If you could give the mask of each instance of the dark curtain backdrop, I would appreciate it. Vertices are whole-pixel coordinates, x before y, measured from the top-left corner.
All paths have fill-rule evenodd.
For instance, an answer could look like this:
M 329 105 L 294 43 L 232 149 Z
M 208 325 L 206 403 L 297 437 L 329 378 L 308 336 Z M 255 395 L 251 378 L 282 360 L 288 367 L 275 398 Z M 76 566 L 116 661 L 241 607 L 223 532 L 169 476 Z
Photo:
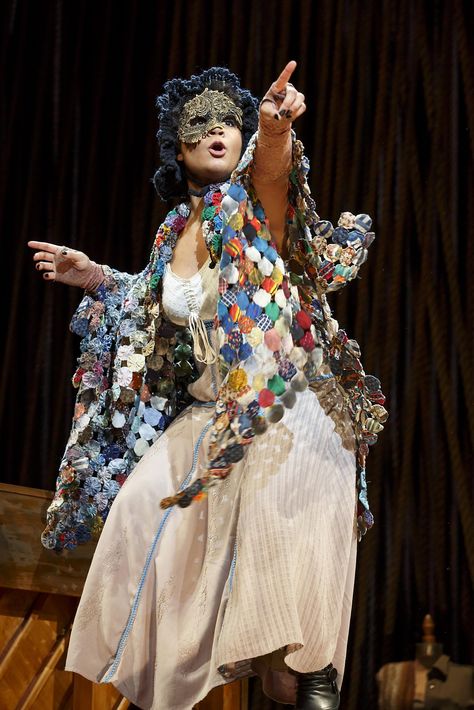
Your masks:
M 473 662 L 474 499 L 472 446 L 474 425 L 473 380 L 473 231 L 474 66 L 472 33 L 474 2 L 405 0 L 351 0 L 228 2 L 222 0 L 161 2 L 11 1 L 1 7 L 1 234 L 5 312 L 1 376 L 2 479 L 8 482 L 52 490 L 72 414 L 73 390 L 69 383 L 79 346 L 67 324 L 81 293 L 65 287 L 45 284 L 32 267 L 26 243 L 30 237 L 80 248 L 98 261 L 135 272 L 146 264 L 153 236 L 165 211 L 150 182 L 157 164 L 155 99 L 165 79 L 217 64 L 227 64 L 260 97 L 290 57 L 300 62 L 293 82 L 307 94 L 307 114 L 295 125 L 313 165 L 310 180 L 322 217 L 336 220 L 342 210 L 371 213 L 378 236 L 359 280 L 331 298 L 337 319 L 361 343 L 366 371 L 381 376 L 392 416 L 369 459 L 370 492 L 377 523 L 361 544 L 343 706 L 347 710 L 376 708 L 375 672 L 382 662 L 412 658 L 424 613 L 433 613 L 444 649 L 458 662 Z M 253 687 L 254 707 L 275 707 L 258 700 L 258 688 Z

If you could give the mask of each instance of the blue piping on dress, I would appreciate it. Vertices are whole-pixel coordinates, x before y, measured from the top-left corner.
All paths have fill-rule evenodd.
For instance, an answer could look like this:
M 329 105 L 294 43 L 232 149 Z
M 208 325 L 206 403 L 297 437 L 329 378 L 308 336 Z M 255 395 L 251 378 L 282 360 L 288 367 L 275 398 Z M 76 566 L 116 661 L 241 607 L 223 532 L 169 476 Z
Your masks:
M 116 671 L 122 656 L 126 643 L 137 613 L 142 591 L 155 549 L 164 529 L 166 523 L 174 508 L 174 506 L 166 510 L 161 521 L 147 555 L 145 563 L 126 626 L 121 636 L 112 666 L 109 669 L 104 677 L 98 682 L 103 683 L 110 682 L 110 679 Z M 198 457 L 198 452 L 205 435 L 212 424 L 212 418 L 205 426 L 202 431 L 194 448 L 192 466 L 185 479 L 180 486 L 179 491 L 187 486 L 196 468 Z
M 233 556 L 230 568 L 229 581 L 228 579 L 229 589 L 229 593 L 232 592 L 232 588 L 234 575 L 235 571 L 237 556 L 237 539 L 234 544 L 234 549 Z

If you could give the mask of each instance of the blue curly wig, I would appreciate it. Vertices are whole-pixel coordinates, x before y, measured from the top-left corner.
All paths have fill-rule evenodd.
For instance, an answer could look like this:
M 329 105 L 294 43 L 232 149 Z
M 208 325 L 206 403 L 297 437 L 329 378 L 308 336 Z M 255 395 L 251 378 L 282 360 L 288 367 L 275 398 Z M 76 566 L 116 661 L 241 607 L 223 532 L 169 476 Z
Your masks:
M 157 137 L 159 146 L 160 166 L 154 176 L 153 181 L 158 194 L 164 200 L 181 199 L 187 196 L 187 184 L 182 166 L 176 157 L 179 151 L 178 126 L 180 114 L 185 103 L 194 96 L 203 92 L 205 88 L 226 93 L 242 111 L 243 117 L 242 134 L 243 152 L 258 125 L 258 101 L 248 90 L 240 88 L 240 79 L 226 68 L 220 67 L 213 67 L 187 79 L 175 78 L 164 83 L 164 92 L 155 100 L 158 109 L 159 127 Z

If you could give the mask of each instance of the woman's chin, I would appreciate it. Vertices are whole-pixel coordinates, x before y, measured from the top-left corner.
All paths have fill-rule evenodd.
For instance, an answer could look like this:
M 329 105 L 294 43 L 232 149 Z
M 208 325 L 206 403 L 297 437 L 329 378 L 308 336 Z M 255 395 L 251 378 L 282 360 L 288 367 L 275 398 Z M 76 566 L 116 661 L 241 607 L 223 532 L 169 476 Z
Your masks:
M 206 165 L 204 169 L 194 172 L 188 169 L 186 172 L 188 180 L 198 185 L 204 186 L 217 183 L 223 182 L 229 179 L 236 166 L 237 165 L 229 164 L 229 160 L 224 163 L 218 163 L 216 160 L 215 163 L 210 165 Z
M 237 165 L 237 162 L 235 165 L 227 161 L 221 163 L 217 160 L 211 165 L 206 167 L 205 173 L 209 179 L 209 183 L 216 182 L 222 182 L 228 179 L 233 171 Z
M 224 182 L 230 177 L 232 170 L 227 170 L 225 171 L 221 169 L 221 170 L 210 171 L 201 177 L 200 178 L 201 182 L 205 184 L 210 184 Z

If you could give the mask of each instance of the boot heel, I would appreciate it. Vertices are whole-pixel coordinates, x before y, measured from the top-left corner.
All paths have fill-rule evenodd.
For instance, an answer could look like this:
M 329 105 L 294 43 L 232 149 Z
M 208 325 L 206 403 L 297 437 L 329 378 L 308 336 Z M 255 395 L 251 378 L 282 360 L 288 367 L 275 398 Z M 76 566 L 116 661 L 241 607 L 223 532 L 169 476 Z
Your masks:
M 297 698 L 295 710 L 338 710 L 340 703 L 339 691 L 336 682 L 338 673 L 331 663 L 328 666 L 319 671 L 308 673 L 296 673 L 298 683 Z

